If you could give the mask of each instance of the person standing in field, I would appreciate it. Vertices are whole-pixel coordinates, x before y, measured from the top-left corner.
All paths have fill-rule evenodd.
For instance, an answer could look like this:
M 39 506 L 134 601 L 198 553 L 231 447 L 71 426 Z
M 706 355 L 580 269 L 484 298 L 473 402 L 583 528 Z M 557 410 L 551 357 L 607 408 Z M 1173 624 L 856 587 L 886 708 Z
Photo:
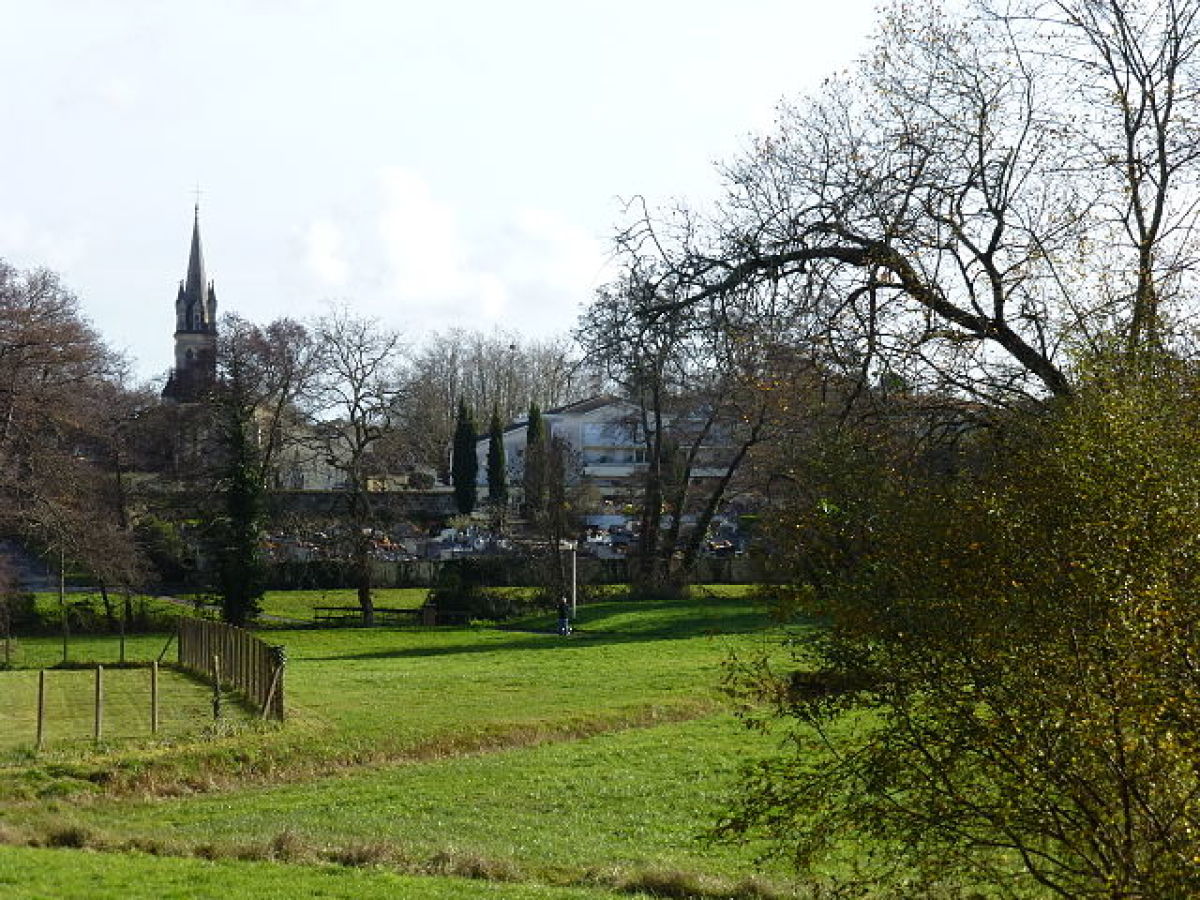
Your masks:
M 559 600 L 557 609 L 558 613 L 558 633 L 563 636 L 570 634 L 571 628 L 570 623 L 569 610 L 569 606 L 565 597 Z

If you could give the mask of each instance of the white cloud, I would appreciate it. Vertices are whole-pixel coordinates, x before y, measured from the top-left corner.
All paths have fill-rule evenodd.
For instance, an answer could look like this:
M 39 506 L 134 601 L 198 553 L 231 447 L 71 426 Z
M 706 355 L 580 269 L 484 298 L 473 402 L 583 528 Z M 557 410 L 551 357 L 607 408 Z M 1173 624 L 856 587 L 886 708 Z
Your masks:
M 485 320 L 492 322 L 497 322 L 503 318 L 509 307 L 509 291 L 501 278 L 492 273 L 484 273 L 478 276 L 478 285 L 480 292 L 480 311 Z
M 600 242 L 555 211 L 523 207 L 515 212 L 514 223 L 521 237 L 520 243 L 526 254 L 536 250 L 538 256 L 519 260 L 520 267 L 527 269 L 541 281 L 568 291 L 578 291 L 581 285 L 590 288 L 594 283 L 605 262 Z
M 349 266 L 345 257 L 343 236 L 340 227 L 325 218 L 311 221 L 305 233 L 305 262 L 310 272 L 325 286 L 339 288 L 345 286 L 347 279 Z
M 403 327 L 414 335 L 424 330 L 454 327 L 485 328 L 501 323 L 538 336 L 567 331 L 573 326 L 578 304 L 589 297 L 605 261 L 601 244 L 556 210 L 528 207 L 484 211 L 453 206 L 417 170 L 393 165 L 377 172 L 373 210 L 359 205 L 314 218 L 302 236 L 306 268 L 322 287 L 347 291 L 361 310 L 388 319 L 403 315 Z M 475 224 L 467 231 L 460 223 L 472 220 Z
M 11 263 L 22 266 L 46 267 L 62 272 L 69 270 L 81 259 L 86 241 L 74 228 L 53 229 L 48 227 L 33 225 L 28 217 L 20 213 L 0 213 L 0 245 L 3 249 L 3 257 Z
M 463 247 L 453 211 L 435 197 L 429 185 L 414 172 L 400 167 L 387 167 L 381 173 L 383 206 L 379 222 L 379 230 L 398 293 L 405 298 L 443 300 L 462 291 L 469 279 L 463 269 Z
M 123 111 L 132 109 L 139 101 L 141 92 L 131 79 L 120 76 L 110 76 L 95 83 L 92 87 L 92 95 L 103 105 L 113 110 Z

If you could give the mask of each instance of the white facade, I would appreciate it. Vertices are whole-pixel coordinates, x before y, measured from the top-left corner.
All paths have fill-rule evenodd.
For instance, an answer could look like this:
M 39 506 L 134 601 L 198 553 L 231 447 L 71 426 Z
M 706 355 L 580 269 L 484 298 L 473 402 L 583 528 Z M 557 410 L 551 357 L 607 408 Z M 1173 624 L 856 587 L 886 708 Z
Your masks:
M 611 504 L 626 501 L 641 488 L 641 476 L 647 469 L 646 445 L 641 426 L 641 412 L 635 404 L 613 397 L 595 397 L 542 413 L 548 438 L 562 439 L 571 449 L 575 463 L 587 483 L 595 490 L 598 500 Z M 503 436 L 510 488 L 519 486 L 524 467 L 527 422 L 520 422 L 505 431 Z M 692 476 L 698 478 L 721 476 L 724 472 L 723 466 L 711 464 L 725 455 L 719 447 L 704 447 L 701 454 L 701 466 L 693 469 Z M 477 443 L 478 483 L 486 488 L 489 437 L 484 434 Z

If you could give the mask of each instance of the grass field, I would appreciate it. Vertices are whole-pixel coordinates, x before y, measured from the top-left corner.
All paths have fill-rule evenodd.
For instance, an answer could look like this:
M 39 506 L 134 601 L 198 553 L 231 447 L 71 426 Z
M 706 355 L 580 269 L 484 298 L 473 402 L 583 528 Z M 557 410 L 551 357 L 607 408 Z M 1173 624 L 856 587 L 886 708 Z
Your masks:
M 130 597 L 131 603 L 135 616 L 148 616 L 154 618 L 168 617 L 178 614 L 179 609 L 164 599 L 154 596 L 137 594 Z M 68 607 L 88 609 L 87 615 L 99 621 L 102 616 L 103 607 L 101 594 L 97 591 L 72 588 L 66 593 L 64 599 Z M 61 623 L 62 608 L 57 591 L 34 592 L 35 603 L 38 614 L 48 623 Z M 124 602 L 123 594 L 110 594 L 110 601 L 116 615 L 121 610 Z
M 267 591 L 261 604 L 266 623 L 275 618 L 311 623 L 313 619 L 313 608 L 319 606 L 359 606 L 355 589 L 313 589 L 288 591 Z M 177 598 L 185 603 L 176 604 L 163 597 L 138 595 L 133 598 L 134 610 L 158 618 L 167 618 L 183 614 L 194 614 L 194 595 L 183 594 Z M 427 588 L 390 588 L 374 590 L 374 601 L 377 607 L 408 609 L 418 608 L 424 603 L 428 592 Z M 57 592 L 39 592 L 34 594 L 37 609 L 43 620 L 53 625 L 61 621 L 61 608 Z M 99 620 L 102 608 L 99 594 L 76 590 L 65 595 L 68 606 L 83 605 L 91 610 L 91 615 Z M 111 601 L 119 608 L 122 601 L 121 597 L 114 595 Z M 199 598 L 206 603 L 212 599 L 206 596 Z
M 62 637 L 14 638 L 12 646 L 12 662 L 15 669 L 38 669 L 59 665 L 63 659 Z M 68 640 L 67 657 L 70 664 L 96 663 L 111 665 L 120 662 L 120 638 L 112 635 L 73 635 Z M 165 661 L 174 660 L 177 656 L 172 636 L 157 633 L 126 636 L 125 651 L 127 660 L 145 662 L 162 657 Z
M 358 606 L 357 594 L 354 589 L 329 589 L 323 590 L 269 591 L 263 597 L 262 608 L 263 615 L 309 622 L 313 621 L 313 608 L 319 606 Z M 428 592 L 426 588 L 377 589 L 373 595 L 375 606 L 383 608 L 416 609 L 424 603 Z
M 417 897 L 435 900 L 613 900 L 632 896 L 608 891 L 482 881 L 456 877 L 415 877 L 378 869 L 335 865 L 305 865 L 270 862 L 168 858 L 138 852 L 95 854 L 63 849 L 0 848 L 0 896 L 11 898 L 53 898 L 57 900 L 135 900 L 148 897 L 157 900 L 295 900 L 302 897 L 336 898 L 340 900 L 392 900 L 396 898 Z
M 178 858 L 171 865 L 200 865 L 195 858 L 275 860 L 237 870 L 249 897 L 256 879 L 281 879 L 293 896 L 307 892 L 303 879 L 329 879 L 329 863 L 383 868 L 380 877 L 425 876 L 424 888 L 396 895 L 476 896 L 446 888 L 445 876 L 467 874 L 505 887 L 496 896 L 607 896 L 610 890 L 652 890 L 669 895 L 756 896 L 784 893 L 785 873 L 776 869 L 759 874 L 749 850 L 709 844 L 700 838 L 713 823 L 739 763 L 766 748 L 731 719 L 716 689 L 724 657 L 756 645 L 762 617 L 736 591 L 679 603 L 641 604 L 607 602 L 581 608 L 577 632 L 565 640 L 551 632 L 551 617 L 530 618 L 509 628 L 272 629 L 269 639 L 288 646 L 288 725 L 186 740 L 150 752 L 140 741 L 96 753 L 82 748 L 47 760 L 12 757 L 0 767 L 0 839 L 12 845 L 68 845 L 105 851 L 115 870 L 136 870 L 146 858 L 114 851 L 140 849 Z M 27 857 L 0 850 L 0 887 L 8 867 L 38 868 Z M 146 893 L 120 896 L 170 896 L 129 875 Z M 364 882 L 358 896 L 386 889 Z M 71 895 L 49 885 L 44 896 Z M 585 893 L 537 893 L 576 887 Z

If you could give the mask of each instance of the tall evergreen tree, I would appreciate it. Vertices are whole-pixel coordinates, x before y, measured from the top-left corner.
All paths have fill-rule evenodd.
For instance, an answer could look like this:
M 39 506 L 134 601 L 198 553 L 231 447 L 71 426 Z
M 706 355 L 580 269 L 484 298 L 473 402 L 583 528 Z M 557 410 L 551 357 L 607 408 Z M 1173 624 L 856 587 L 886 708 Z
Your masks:
M 477 488 L 478 460 L 476 454 L 477 430 L 472 416 L 464 398 L 460 398 L 457 423 L 454 436 L 451 473 L 456 506 L 460 514 L 466 515 L 474 510 L 477 500 Z
M 245 422 L 236 422 L 227 435 L 224 498 L 225 514 L 217 524 L 217 570 L 221 599 L 222 618 L 231 625 L 244 626 L 258 615 L 266 581 L 266 568 L 260 545 L 264 513 L 264 489 L 258 474 L 257 453 Z
M 487 464 L 487 477 L 490 503 L 493 507 L 502 508 L 507 505 L 508 491 L 505 449 L 503 439 L 503 430 L 498 409 L 493 407 L 490 425 Z
M 523 480 L 525 510 L 528 516 L 535 518 L 541 514 L 545 506 L 547 479 L 547 444 L 545 427 L 538 404 L 535 402 L 530 404 L 526 436 L 526 443 Z
M 241 346 L 236 346 L 226 359 L 226 379 L 215 395 L 220 427 L 218 431 L 220 438 L 218 480 L 224 496 L 224 515 L 216 519 L 214 532 L 217 579 L 221 597 L 222 619 L 231 624 L 242 627 L 258 615 L 265 586 L 266 572 L 260 544 L 264 512 L 264 487 L 260 471 L 260 456 L 254 438 L 254 402 Z

